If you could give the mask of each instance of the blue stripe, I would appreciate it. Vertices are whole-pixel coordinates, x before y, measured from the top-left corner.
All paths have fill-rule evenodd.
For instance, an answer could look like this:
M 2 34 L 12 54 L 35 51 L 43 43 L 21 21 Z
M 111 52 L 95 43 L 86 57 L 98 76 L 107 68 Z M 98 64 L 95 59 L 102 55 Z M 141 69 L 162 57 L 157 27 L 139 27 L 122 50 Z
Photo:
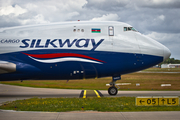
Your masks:
M 54 63 L 48 63 L 48 64 L 35 61 L 26 55 L 19 52 L 9 53 L 0 55 L 1 60 L 8 61 L 16 64 L 17 66 L 17 71 L 13 73 L 4 74 L 0 74 L 0 80 L 9 80 L 32 79 L 51 79 L 49 80 L 56 79 L 79 79 L 88 78 L 103 77 L 112 76 L 117 74 L 121 74 L 120 75 L 129 73 L 137 71 L 148 68 L 159 63 L 163 61 L 163 57 L 150 55 L 140 54 L 126 53 L 114 52 L 92 51 L 83 50 L 55 49 L 46 49 L 42 50 L 21 51 L 30 54 L 36 54 L 63 53 L 76 53 L 86 55 L 106 62 L 107 63 L 100 64 L 92 63 L 77 61 L 73 61 Z M 76 71 L 76 74 L 74 74 L 74 71 Z
M 102 29 L 96 28 L 92 28 L 92 30 L 100 30 Z

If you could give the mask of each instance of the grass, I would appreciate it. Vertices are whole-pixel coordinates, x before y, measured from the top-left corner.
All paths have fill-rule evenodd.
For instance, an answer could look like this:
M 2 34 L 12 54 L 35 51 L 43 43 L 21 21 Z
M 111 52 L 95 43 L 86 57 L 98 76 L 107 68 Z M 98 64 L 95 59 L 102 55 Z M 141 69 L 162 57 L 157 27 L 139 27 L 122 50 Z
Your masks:
M 87 111 L 91 110 L 96 111 L 100 111 L 104 112 L 109 111 L 107 112 L 113 111 L 111 112 L 124 111 L 180 111 L 180 106 L 136 106 L 135 103 L 135 97 L 121 97 L 111 98 L 106 97 L 102 98 L 85 98 L 87 99 L 79 98 L 47 98 L 43 99 L 39 98 L 34 98 L 23 100 L 19 100 L 8 103 L 1 106 L 0 105 L 0 109 L 10 110 L 25 111 L 44 111 L 55 112 L 74 111 L 82 111 L 82 106 L 83 108 L 83 110 Z
M 135 72 L 137 73 L 125 74 L 127 75 L 122 75 L 122 80 L 117 81 L 116 83 L 131 83 L 131 85 L 126 85 L 120 86 L 120 90 L 180 90 L 180 73 L 143 73 Z M 23 86 L 32 87 L 45 88 L 49 88 L 68 89 L 88 89 L 92 90 L 96 89 L 101 90 L 106 90 L 109 88 L 105 85 L 109 83 L 110 83 L 112 78 L 111 77 L 107 77 L 105 78 L 92 79 L 78 80 L 70 80 L 67 84 L 66 82 L 68 81 L 64 80 L 32 80 L 22 81 L 24 82 L 17 81 L 1 82 L 2 84 L 6 84 Z M 164 71 L 164 68 L 163 70 L 158 68 L 151 68 L 147 70 L 144 71 Z M 171 87 L 161 87 L 161 84 L 171 84 Z M 174 71 L 176 72 L 180 70 L 180 68 L 173 68 L 175 69 L 170 69 L 170 71 Z M 140 84 L 140 86 L 136 86 L 136 82 Z

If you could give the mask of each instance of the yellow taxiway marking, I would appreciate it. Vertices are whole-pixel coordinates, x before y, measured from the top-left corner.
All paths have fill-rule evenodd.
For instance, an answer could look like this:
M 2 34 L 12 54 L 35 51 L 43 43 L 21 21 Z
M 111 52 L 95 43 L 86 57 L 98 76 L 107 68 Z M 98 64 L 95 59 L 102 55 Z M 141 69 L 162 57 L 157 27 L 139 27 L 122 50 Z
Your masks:
M 96 97 L 100 98 L 104 96 L 97 90 L 82 90 L 79 97 L 82 98 Z
M 100 98 L 101 98 L 99 94 L 95 89 L 94 91 L 99 99 Z
M 86 90 L 84 90 L 84 93 L 83 98 L 86 98 Z

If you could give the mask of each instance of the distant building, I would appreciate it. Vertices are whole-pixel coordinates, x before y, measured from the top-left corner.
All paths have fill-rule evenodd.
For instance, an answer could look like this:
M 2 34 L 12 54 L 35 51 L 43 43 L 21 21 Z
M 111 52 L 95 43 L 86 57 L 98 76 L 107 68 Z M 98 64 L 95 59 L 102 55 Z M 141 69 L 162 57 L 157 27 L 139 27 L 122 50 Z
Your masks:
M 161 68 L 180 68 L 180 64 L 163 64 L 162 63 Z

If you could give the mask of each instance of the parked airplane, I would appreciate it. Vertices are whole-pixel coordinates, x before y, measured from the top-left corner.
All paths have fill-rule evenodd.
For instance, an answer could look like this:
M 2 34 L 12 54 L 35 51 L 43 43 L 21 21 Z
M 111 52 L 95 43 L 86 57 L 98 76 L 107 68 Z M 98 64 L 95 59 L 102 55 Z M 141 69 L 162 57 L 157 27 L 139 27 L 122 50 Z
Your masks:
M 101 22 L 78 21 L 76 22 L 71 22 L 57 23 L 42 25 L 24 26 L 0 29 L 0 81 L 23 80 L 31 79 L 38 80 L 52 80 L 93 78 L 112 76 L 112 82 L 110 82 L 111 87 L 108 89 L 109 95 L 116 95 L 118 91 L 115 86 L 115 82 L 121 79 L 121 75 L 145 69 L 155 65 L 167 59 L 171 54 L 168 48 L 167 48 L 158 42 L 138 32 L 131 26 L 125 23 L 119 22 Z

